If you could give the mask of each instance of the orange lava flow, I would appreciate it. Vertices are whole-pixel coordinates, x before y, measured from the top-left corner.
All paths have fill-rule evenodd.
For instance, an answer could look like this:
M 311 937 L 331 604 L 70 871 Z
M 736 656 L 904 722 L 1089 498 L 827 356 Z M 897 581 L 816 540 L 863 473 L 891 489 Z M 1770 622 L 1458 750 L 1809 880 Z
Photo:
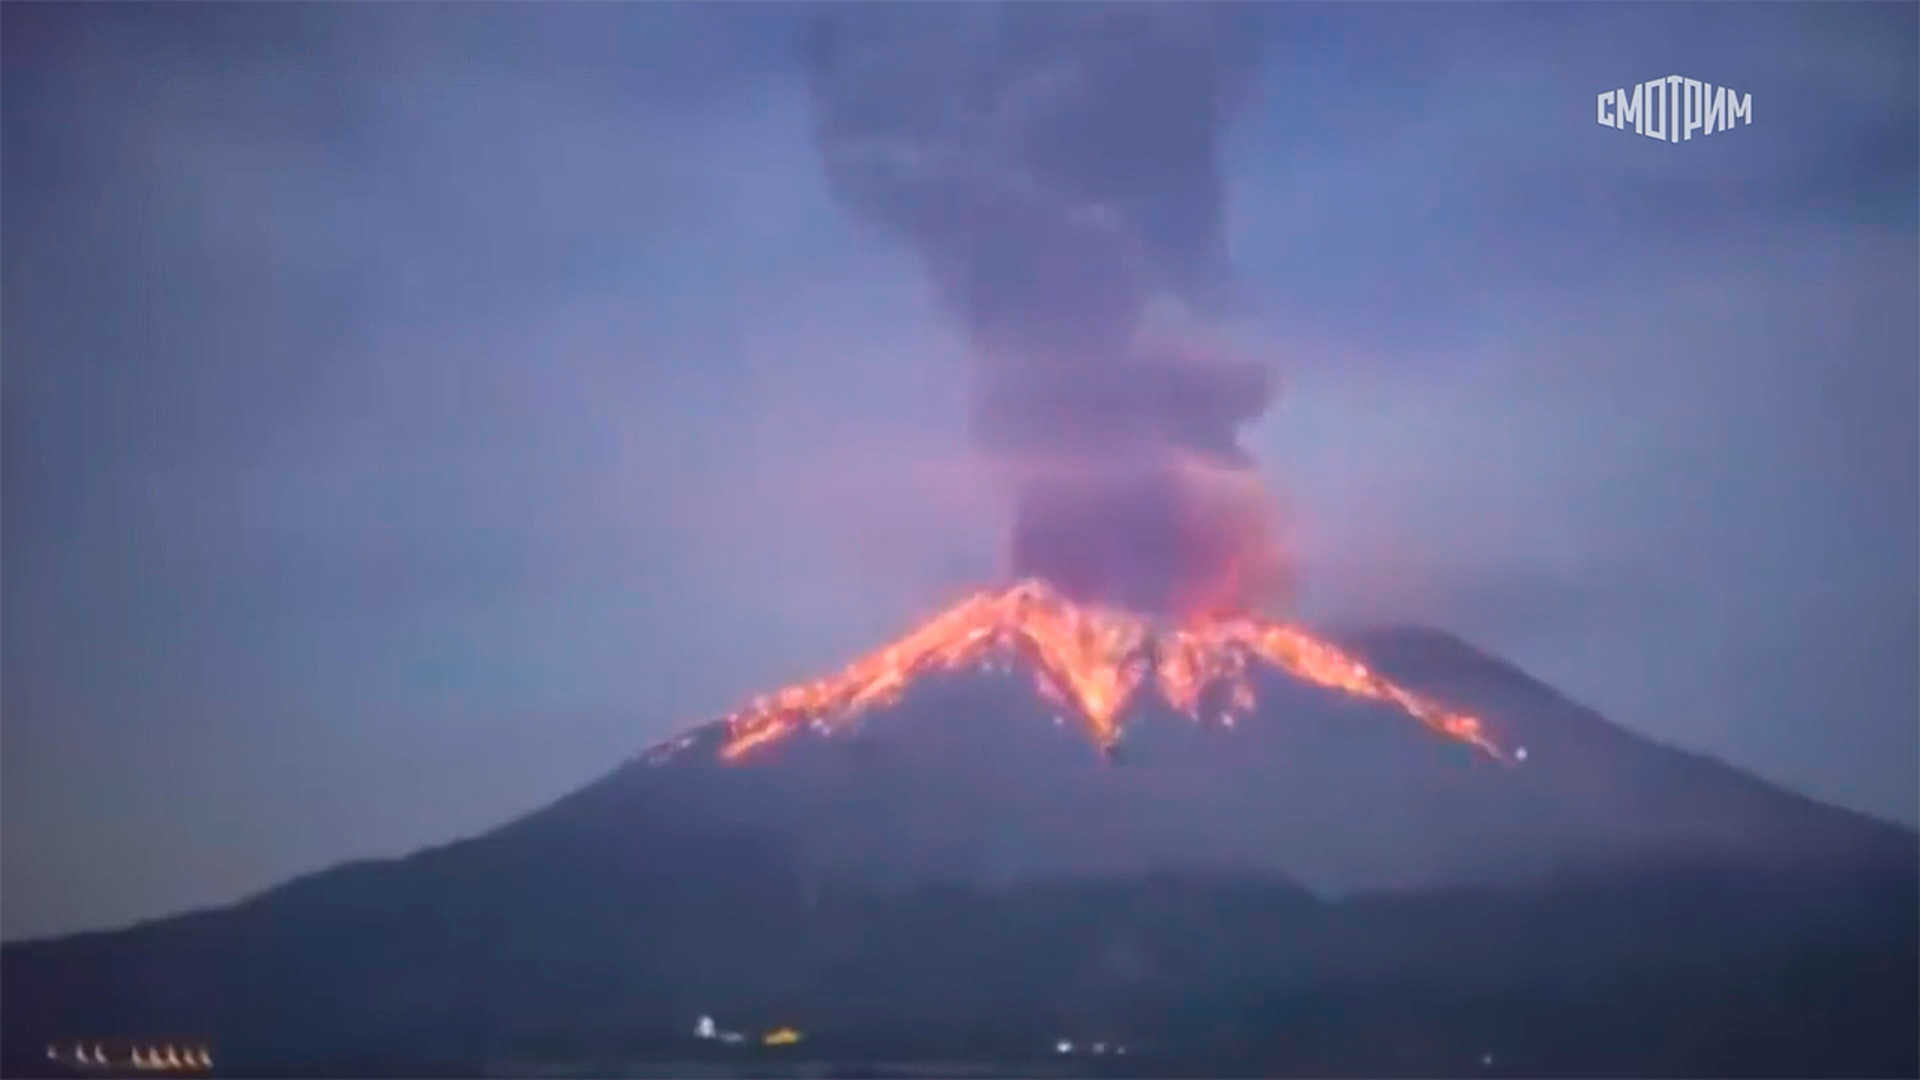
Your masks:
M 1402 689 L 1340 649 L 1293 625 L 1243 617 L 1209 621 L 1185 627 L 1165 627 L 1134 613 L 1073 603 L 1043 583 L 1029 581 L 1000 592 L 974 595 L 892 644 L 859 660 L 837 675 L 798 685 L 758 699 L 726 719 L 721 759 L 731 762 L 805 727 L 827 735 L 872 709 L 897 702 L 916 678 L 932 673 L 960 671 L 999 660 L 1025 659 L 1041 694 L 1084 724 L 1093 740 L 1104 748 L 1118 740 L 1124 711 L 1149 684 L 1168 706 L 1196 721 L 1209 712 L 1228 724 L 1255 707 L 1253 667 L 1262 662 L 1300 680 L 1394 707 L 1441 735 L 1475 746 L 1498 760 L 1506 760 L 1478 720 Z

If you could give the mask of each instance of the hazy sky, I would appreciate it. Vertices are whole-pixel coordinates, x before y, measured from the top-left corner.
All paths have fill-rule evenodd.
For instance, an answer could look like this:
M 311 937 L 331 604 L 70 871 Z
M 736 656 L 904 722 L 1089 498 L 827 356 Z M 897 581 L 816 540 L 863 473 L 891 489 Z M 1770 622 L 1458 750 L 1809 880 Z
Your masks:
M 4 11 L 4 684 L 0 928 L 9 937 L 101 925 L 221 901 L 346 858 L 396 854 L 491 827 L 588 781 L 675 728 L 852 657 L 999 566 L 1004 514 L 969 464 L 963 349 L 907 251 L 838 208 L 823 180 L 791 40 L 803 7 L 540 4 L 5 5 Z M 1365 5 L 1279 9 L 1259 85 L 1226 150 L 1228 240 L 1244 314 L 1224 331 L 1282 372 L 1283 398 L 1252 439 L 1287 506 L 1313 618 L 1433 622 L 1512 660 L 1632 729 L 1718 757 L 1821 798 L 1911 823 L 1920 815 L 1920 174 L 1920 10 L 1910 5 Z M 1752 94 L 1752 126 L 1672 146 L 1597 125 L 1598 91 L 1679 73 Z

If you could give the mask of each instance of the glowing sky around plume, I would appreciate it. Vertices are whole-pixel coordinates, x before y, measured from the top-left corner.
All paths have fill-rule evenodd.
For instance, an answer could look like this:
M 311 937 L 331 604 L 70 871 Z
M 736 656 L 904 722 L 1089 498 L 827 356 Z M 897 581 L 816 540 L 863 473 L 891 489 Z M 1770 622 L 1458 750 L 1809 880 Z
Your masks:
M 802 5 L 142 5 L 9 5 L 0 11 L 4 257 L 4 725 L 0 727 L 0 853 L 7 937 L 103 925 L 220 901 L 347 858 L 397 854 L 490 827 L 577 787 L 672 731 L 788 682 L 838 669 L 996 572 L 1006 521 L 968 453 L 965 350 L 910 254 L 836 205 L 822 176 L 791 40 Z M 1920 229 L 1916 223 L 1920 14 L 1903 5 L 1375 5 L 1280 9 L 1255 93 L 1225 145 L 1226 235 L 1242 315 L 1222 331 L 1279 367 L 1279 402 L 1248 440 L 1288 508 L 1309 618 L 1431 622 L 1511 660 L 1621 723 L 1846 806 L 1916 820 L 1920 633 Z M 1673 146 L 1597 126 L 1595 93 L 1676 72 L 1752 93 L 1752 126 Z

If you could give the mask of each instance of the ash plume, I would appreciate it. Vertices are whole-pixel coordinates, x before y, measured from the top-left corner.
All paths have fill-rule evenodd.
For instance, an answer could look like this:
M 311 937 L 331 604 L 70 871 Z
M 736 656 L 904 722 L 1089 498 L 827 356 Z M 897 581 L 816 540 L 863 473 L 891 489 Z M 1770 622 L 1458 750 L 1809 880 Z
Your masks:
M 802 53 L 815 104 L 816 138 L 833 192 L 857 217 L 912 244 L 945 304 L 965 329 L 977 367 L 974 437 L 1011 483 L 1015 523 L 1010 555 L 1016 575 L 1043 577 L 1073 596 L 1156 612 L 1256 606 L 1280 583 L 1280 564 L 1250 460 L 1237 443 L 1237 428 L 1263 415 L 1272 392 L 1265 369 L 1144 332 L 1147 312 L 1158 303 L 1201 315 L 1221 309 L 1228 283 L 1218 156 L 1227 119 L 1251 86 L 1261 39 L 1254 6 L 1034 3 L 1014 5 L 844 5 L 809 25 Z

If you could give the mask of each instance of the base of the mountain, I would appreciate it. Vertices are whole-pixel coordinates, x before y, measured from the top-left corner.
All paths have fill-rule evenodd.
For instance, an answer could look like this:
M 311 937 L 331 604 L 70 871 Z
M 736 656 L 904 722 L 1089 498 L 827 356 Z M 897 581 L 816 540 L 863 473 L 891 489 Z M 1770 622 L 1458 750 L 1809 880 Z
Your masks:
M 1638 874 L 1527 891 L 1374 895 L 1327 903 L 1273 878 L 1208 874 L 1033 882 L 996 888 L 932 884 L 887 893 L 798 882 L 741 849 L 699 873 L 594 897 L 559 879 L 528 876 L 511 897 L 437 888 L 423 874 L 412 897 L 386 894 L 380 865 L 328 876 L 227 912 L 167 920 L 120 933 L 12 946 L 5 951 L 4 1048 L 8 1075 L 78 1075 L 44 1051 L 68 1041 L 193 1040 L 215 1047 L 218 1074 L 262 1076 L 424 1075 L 903 1075 L 914 1062 L 945 1075 L 1915 1076 L 1920 1070 L 1920 890 L 1913 881 L 1797 879 L 1736 873 Z M 793 1046 L 724 1046 L 695 1037 L 700 1015 L 752 1034 L 786 1025 L 806 1034 Z

